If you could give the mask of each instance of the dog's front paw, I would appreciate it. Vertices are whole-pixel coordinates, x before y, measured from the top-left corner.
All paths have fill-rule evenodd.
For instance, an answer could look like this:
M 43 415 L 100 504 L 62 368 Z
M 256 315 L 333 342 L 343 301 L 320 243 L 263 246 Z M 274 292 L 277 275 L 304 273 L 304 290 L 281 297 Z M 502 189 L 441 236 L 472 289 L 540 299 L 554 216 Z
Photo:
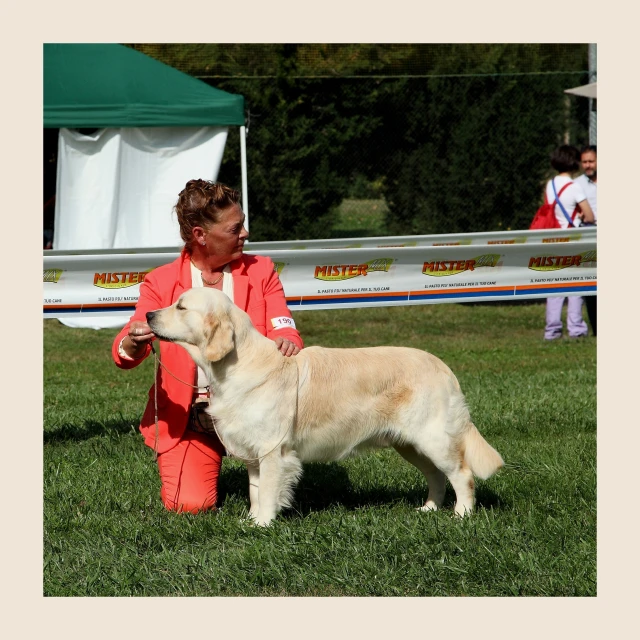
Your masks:
M 253 522 L 254 526 L 264 527 L 268 527 L 273 521 L 274 520 L 262 519 L 255 519 Z
M 245 522 L 251 526 L 255 526 L 264 527 L 268 526 L 273 520 L 273 518 L 260 518 L 258 513 L 254 513 L 250 511 L 245 519 L 243 518 L 244 522 Z
M 252 518 L 252 522 L 254 526 L 265 527 L 269 526 L 273 522 L 274 518 L 273 516 L 261 516 L 258 514 Z

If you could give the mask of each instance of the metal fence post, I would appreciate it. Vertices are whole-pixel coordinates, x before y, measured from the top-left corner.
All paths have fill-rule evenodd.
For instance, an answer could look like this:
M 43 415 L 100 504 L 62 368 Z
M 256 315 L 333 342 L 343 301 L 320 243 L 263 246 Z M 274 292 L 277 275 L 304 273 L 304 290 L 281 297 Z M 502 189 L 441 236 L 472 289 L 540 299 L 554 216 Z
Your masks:
M 589 101 L 589 143 L 593 145 L 597 145 L 597 112 L 595 108 L 595 101 L 590 98 Z M 589 77 L 588 82 L 593 83 L 597 81 L 597 44 L 588 44 L 589 72 Z

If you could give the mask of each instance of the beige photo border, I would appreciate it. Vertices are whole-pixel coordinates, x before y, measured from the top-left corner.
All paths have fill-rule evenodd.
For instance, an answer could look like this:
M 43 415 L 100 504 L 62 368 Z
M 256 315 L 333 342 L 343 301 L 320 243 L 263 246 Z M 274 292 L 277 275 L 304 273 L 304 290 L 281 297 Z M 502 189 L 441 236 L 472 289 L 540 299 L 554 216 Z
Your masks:
M 521 4 L 512 1 L 434 3 L 401 1 L 392 3 L 344 2 L 303 3 L 290 1 L 230 3 L 221 8 L 212 3 L 125 2 L 117 0 L 105 5 L 63 0 L 57 3 L 27 4 L 3 9 L 3 124 L 10 143 L 2 155 L 5 284 L 10 282 L 3 321 L 5 348 L 4 396 L 9 410 L 3 426 L 5 442 L 3 476 L 6 497 L 2 530 L 4 630 L 11 638 L 193 638 L 281 638 L 397 638 L 404 637 L 441 638 L 623 638 L 632 633 L 638 588 L 634 579 L 638 564 L 638 508 L 626 495 L 635 478 L 628 477 L 636 466 L 635 455 L 625 460 L 620 452 L 637 452 L 638 417 L 631 401 L 637 396 L 635 313 L 637 307 L 635 251 L 627 245 L 636 232 L 634 200 L 622 197 L 636 180 L 631 154 L 635 149 L 638 105 L 634 63 L 638 60 L 634 14 L 625 1 Z M 598 594 L 595 598 L 114 598 L 43 598 L 42 593 L 42 319 L 40 279 L 40 224 L 42 85 L 42 42 L 114 42 L 594 42 L 598 44 L 600 154 L 603 162 L 600 211 L 606 211 L 599 229 L 600 345 L 598 349 Z

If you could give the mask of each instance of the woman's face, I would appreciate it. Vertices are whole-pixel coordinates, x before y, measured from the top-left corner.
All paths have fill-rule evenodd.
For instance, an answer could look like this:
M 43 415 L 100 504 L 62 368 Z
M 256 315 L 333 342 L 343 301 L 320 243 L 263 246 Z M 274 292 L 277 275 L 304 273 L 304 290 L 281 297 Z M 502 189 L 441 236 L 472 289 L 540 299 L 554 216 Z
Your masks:
M 245 215 L 238 204 L 220 212 L 219 221 L 211 225 L 204 233 L 205 246 L 203 246 L 209 257 L 218 257 L 226 263 L 241 257 L 245 241 L 249 235 L 244 226 Z

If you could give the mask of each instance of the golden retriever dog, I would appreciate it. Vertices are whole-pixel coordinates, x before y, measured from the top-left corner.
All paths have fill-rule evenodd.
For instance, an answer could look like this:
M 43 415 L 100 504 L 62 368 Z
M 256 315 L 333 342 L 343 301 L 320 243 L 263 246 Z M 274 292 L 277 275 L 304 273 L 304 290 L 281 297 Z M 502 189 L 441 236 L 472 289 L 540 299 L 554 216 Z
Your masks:
M 196 288 L 186 291 L 174 305 L 147 314 L 147 321 L 157 338 L 181 345 L 207 374 L 212 394 L 209 411 L 215 423 L 217 432 L 229 453 L 245 461 L 249 470 L 250 516 L 258 525 L 268 525 L 282 508 L 290 506 L 294 487 L 301 474 L 303 461 L 335 461 L 371 447 L 392 447 L 425 475 L 429 493 L 421 510 L 435 510 L 443 504 L 446 477 L 456 493 L 455 513 L 461 516 L 473 510 L 475 499 L 474 475 L 486 480 L 504 464 L 500 454 L 486 442 L 472 422 L 458 382 L 451 370 L 437 357 L 414 348 L 380 347 L 350 349 L 309 347 L 292 357 L 282 356 L 273 341 L 261 335 L 253 326 L 248 315 L 217 290 Z

